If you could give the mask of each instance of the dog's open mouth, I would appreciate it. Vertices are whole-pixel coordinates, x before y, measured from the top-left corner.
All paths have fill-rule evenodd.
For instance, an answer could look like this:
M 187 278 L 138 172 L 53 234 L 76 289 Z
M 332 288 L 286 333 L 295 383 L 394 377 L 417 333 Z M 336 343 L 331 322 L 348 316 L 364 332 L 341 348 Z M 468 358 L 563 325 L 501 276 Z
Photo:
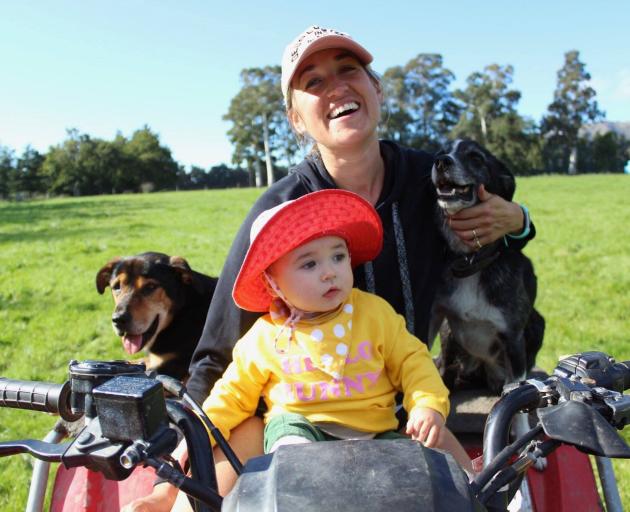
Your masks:
M 159 323 L 159 315 L 157 315 L 147 331 L 141 334 L 133 335 L 126 332 L 122 337 L 122 341 L 124 348 L 128 354 L 134 354 L 141 350 L 144 346 L 156 333 Z
M 473 185 L 458 185 L 451 182 L 439 182 L 436 187 L 438 199 L 447 203 L 458 201 L 459 202 L 471 202 L 474 198 L 474 189 Z

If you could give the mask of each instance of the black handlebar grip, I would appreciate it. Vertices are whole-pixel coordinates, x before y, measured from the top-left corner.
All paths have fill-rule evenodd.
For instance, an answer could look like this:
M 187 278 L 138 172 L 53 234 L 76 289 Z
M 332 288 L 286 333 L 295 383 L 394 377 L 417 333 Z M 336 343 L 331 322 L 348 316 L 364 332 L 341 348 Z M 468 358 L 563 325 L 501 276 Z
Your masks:
M 39 411 L 58 414 L 66 421 L 76 421 L 80 416 L 72 413 L 70 406 L 70 394 L 71 390 L 69 380 L 63 384 L 52 383 L 37 381 L 28 381 L 9 379 L 0 377 L 0 407 L 6 407 Z
M 630 388 L 630 361 L 625 361 L 623 362 L 614 363 L 609 366 L 595 378 L 597 385 L 622 393 L 626 390 Z

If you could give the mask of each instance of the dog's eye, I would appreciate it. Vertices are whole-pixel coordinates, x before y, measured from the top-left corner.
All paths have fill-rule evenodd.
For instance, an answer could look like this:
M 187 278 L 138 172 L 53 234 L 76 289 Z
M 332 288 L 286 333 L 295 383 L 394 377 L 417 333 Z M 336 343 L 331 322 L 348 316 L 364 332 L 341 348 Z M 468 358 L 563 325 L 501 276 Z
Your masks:
M 483 156 L 478 153 L 473 152 L 469 154 L 469 157 L 472 163 L 478 166 L 480 166 L 484 165 L 485 161 L 483 157 Z
M 142 292 L 144 295 L 148 295 L 152 293 L 156 290 L 158 286 L 156 284 L 152 283 L 148 283 L 142 287 Z
M 121 282 L 117 281 L 111 285 L 111 288 L 114 293 L 118 293 L 120 291 L 121 287 L 120 283 Z

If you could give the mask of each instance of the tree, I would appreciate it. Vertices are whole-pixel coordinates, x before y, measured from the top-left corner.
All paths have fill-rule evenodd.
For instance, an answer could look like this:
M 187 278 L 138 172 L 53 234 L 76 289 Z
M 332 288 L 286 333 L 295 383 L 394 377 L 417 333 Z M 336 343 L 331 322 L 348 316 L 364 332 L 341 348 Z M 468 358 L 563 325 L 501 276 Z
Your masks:
M 67 139 L 61 144 L 50 148 L 43 161 L 41 169 L 49 185 L 49 191 L 54 194 L 77 195 L 92 195 L 112 192 L 115 188 L 113 176 L 113 172 L 117 167 L 120 157 L 120 153 L 114 145 L 101 139 L 94 139 L 86 134 L 80 134 L 75 128 L 67 131 Z
M 517 111 L 517 105 L 521 96 L 519 91 L 511 88 L 514 70 L 511 65 L 502 66 L 498 64 L 492 64 L 485 67 L 483 71 L 472 73 L 466 80 L 467 85 L 465 89 L 456 91 L 455 95 L 462 105 L 460 117 L 451 134 L 453 138 L 471 138 L 483 144 L 510 168 L 516 174 L 528 174 L 533 169 L 540 169 L 542 165 L 539 137 L 535 123 L 520 116 Z
M 177 181 L 178 164 L 172 159 L 171 150 L 160 144 L 159 135 L 151 131 L 147 125 L 136 131 L 124 146 L 123 152 L 128 159 L 126 165 L 130 166 L 131 175 L 138 180 L 140 185 L 145 184 L 151 184 L 151 188 L 158 190 L 169 189 L 174 189 Z
M 45 178 L 42 172 L 42 164 L 44 160 L 44 156 L 28 145 L 22 156 L 17 161 L 15 172 L 16 186 L 18 190 L 31 194 L 44 193 L 47 189 Z
M 495 63 L 485 67 L 482 72 L 474 72 L 466 79 L 467 87 L 463 90 L 459 90 L 454 94 L 464 105 L 457 124 L 452 133 L 457 136 L 465 134 L 483 144 L 488 144 L 490 140 L 489 132 L 492 122 L 500 117 L 516 115 L 516 107 L 521 95 L 519 91 L 508 88 L 513 80 L 513 69 L 512 65 L 502 66 Z
M 12 149 L 0 145 L 0 199 L 8 198 L 13 191 L 15 169 L 14 164 L 14 154 Z
M 61 144 L 51 147 L 46 155 L 42 167 L 42 171 L 49 184 L 49 190 L 54 194 L 62 194 L 71 195 L 74 193 L 81 193 L 82 184 L 85 178 L 81 169 L 80 161 L 80 145 L 90 139 L 88 135 L 80 135 L 77 129 L 69 129 L 67 132 L 67 139 Z
M 612 173 L 624 172 L 624 167 L 630 156 L 630 142 L 624 136 L 613 131 L 609 131 L 605 133 L 597 133 L 592 136 L 580 137 L 578 143 L 577 160 L 578 168 L 583 172 L 592 172 L 599 173 L 601 172 Z
M 435 149 L 443 143 L 457 120 L 459 113 L 459 107 L 449 88 L 455 77 L 451 71 L 443 67 L 442 55 L 436 54 L 419 54 L 403 67 L 397 66 L 387 69 L 383 75 L 384 97 L 384 115 L 386 122 L 381 131 L 382 136 L 413 147 L 419 147 L 430 150 Z
M 232 160 L 235 165 L 245 164 L 249 170 L 260 168 L 261 162 L 265 162 L 267 184 L 274 182 L 273 164 L 276 159 L 285 160 L 289 162 L 298 150 L 297 144 L 292 137 L 288 136 L 291 132 L 285 113 L 280 84 L 281 70 L 279 66 L 268 66 L 263 68 L 250 68 L 242 70 L 240 77 L 242 88 L 231 101 L 229 109 L 222 119 L 232 122 L 232 126 L 228 131 L 228 136 L 234 147 Z M 256 186 L 261 186 L 265 181 L 259 171 L 256 181 Z
M 209 188 L 229 188 L 247 186 L 248 182 L 248 177 L 246 172 L 239 168 L 233 169 L 224 164 L 221 164 L 210 168 L 207 174 L 207 183 Z
M 61 144 L 50 148 L 42 164 L 42 171 L 53 194 L 81 195 L 111 193 L 129 191 L 139 191 L 143 187 L 151 190 L 174 189 L 177 181 L 178 165 L 172 158 L 170 150 L 160 144 L 158 135 L 145 126 L 135 132 L 129 141 L 119 133 L 112 142 L 90 137 L 86 134 L 80 134 L 76 129 L 68 130 L 66 140 Z
M 541 124 L 541 131 L 545 139 L 545 156 L 548 166 L 574 175 L 577 171 L 577 157 L 578 135 L 580 128 L 584 123 L 598 120 L 604 117 L 604 113 L 599 110 L 595 97 L 597 92 L 588 84 L 592 76 L 587 72 L 585 64 L 581 61 L 577 50 L 566 52 L 564 66 L 558 71 L 556 88 L 554 92 L 554 99 L 548 108 L 548 112 L 544 117 Z

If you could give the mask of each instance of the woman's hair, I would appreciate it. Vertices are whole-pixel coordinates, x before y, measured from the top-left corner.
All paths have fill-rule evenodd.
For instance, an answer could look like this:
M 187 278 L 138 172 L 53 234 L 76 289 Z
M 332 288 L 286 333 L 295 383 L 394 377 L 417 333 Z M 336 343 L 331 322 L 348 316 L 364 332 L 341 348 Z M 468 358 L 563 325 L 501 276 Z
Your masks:
M 301 134 L 296 131 L 291 122 L 290 117 L 288 114 L 292 107 L 293 87 L 289 84 L 286 100 L 286 108 L 287 116 L 289 120 L 289 124 L 295 136 L 300 147 L 305 148 L 310 144 L 311 145 L 309 154 L 314 155 L 318 155 L 319 151 L 315 142 L 308 134 Z M 383 85 L 380 75 L 373 70 L 370 65 L 361 64 L 370 79 L 378 91 L 383 95 Z

